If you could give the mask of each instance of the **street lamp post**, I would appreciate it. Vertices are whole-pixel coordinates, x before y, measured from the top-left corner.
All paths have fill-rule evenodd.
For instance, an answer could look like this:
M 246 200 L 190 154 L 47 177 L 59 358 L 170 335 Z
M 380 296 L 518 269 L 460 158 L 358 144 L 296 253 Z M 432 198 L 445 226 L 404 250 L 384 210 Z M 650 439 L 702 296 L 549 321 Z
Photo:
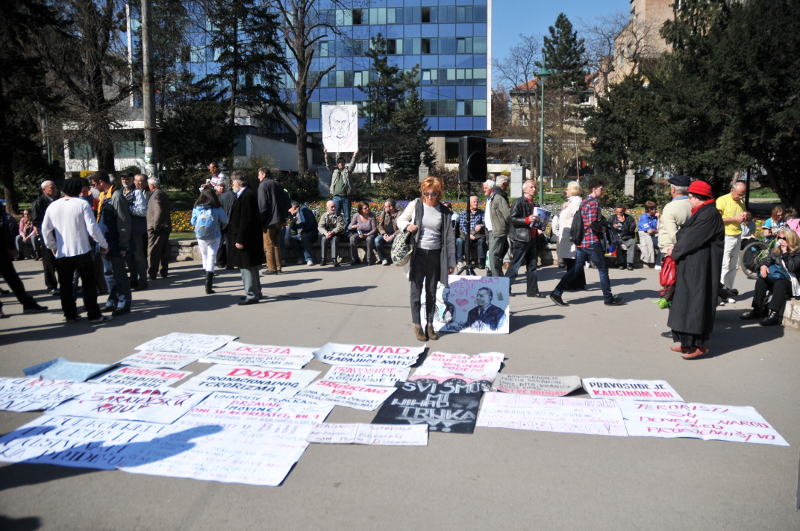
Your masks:
M 544 153 L 544 91 L 545 89 L 544 84 L 550 74 L 543 61 L 542 67 L 538 74 L 538 81 L 541 88 L 540 127 L 540 145 L 539 168 L 539 201 L 540 205 L 544 205 L 543 194 L 544 186 L 543 175 Z

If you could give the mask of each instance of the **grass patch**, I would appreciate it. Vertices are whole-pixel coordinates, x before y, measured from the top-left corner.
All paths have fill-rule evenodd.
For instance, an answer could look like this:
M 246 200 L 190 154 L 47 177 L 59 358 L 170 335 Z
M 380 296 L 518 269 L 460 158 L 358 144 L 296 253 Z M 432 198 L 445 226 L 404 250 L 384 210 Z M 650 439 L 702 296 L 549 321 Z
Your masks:
M 750 191 L 750 198 L 760 198 L 779 199 L 778 195 L 770 188 L 762 188 Z
M 195 233 L 193 232 L 174 232 L 170 233 L 169 239 L 195 239 Z

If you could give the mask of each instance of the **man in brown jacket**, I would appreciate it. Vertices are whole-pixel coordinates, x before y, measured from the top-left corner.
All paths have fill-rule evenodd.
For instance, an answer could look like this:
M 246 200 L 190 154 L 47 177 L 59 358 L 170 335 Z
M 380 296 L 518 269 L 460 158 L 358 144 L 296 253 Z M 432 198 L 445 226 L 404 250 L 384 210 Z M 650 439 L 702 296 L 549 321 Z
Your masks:
M 169 235 L 172 229 L 170 216 L 171 210 L 169 196 L 161 189 L 160 182 L 157 178 L 151 177 L 147 181 L 152 194 L 148 200 L 147 217 L 146 215 L 148 238 L 148 276 L 150 280 L 155 280 L 159 271 L 162 278 L 166 278 L 168 274 L 168 263 L 170 256 Z

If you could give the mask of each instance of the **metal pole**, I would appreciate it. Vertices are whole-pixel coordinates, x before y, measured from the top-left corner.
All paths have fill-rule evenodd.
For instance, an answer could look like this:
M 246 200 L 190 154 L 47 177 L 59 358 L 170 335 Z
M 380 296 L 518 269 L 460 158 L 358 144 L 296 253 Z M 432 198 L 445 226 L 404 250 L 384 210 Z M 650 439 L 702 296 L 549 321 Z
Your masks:
M 544 151 L 544 89 L 545 91 L 544 83 L 540 76 L 539 81 L 541 85 L 541 100 L 540 123 L 540 145 L 539 168 L 539 204 L 544 205 L 543 194 L 543 190 L 544 186 L 543 175 Z
M 151 0 L 142 0 L 142 26 L 141 39 L 143 62 L 143 81 L 142 85 L 144 122 L 144 145 L 145 173 L 149 176 L 156 176 L 156 171 L 155 161 L 156 157 L 155 143 L 155 108 L 154 76 L 151 69 L 152 57 L 152 51 L 150 37 L 151 11 Z

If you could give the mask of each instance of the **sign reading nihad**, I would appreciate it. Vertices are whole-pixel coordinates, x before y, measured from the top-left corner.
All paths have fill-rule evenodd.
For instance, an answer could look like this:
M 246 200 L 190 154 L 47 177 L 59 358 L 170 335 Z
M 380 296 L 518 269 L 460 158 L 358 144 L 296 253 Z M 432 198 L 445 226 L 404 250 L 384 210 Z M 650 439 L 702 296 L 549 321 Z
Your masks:
M 666 401 L 683 401 L 682 397 L 664 380 L 621 380 L 606 378 L 582 378 L 582 385 L 592 398 L 607 398 L 621 400 Z
M 418 357 L 423 351 L 425 347 L 378 346 L 373 345 L 328 343 L 314 352 L 314 356 L 324 363 L 334 365 L 409 367 L 415 363 Z

